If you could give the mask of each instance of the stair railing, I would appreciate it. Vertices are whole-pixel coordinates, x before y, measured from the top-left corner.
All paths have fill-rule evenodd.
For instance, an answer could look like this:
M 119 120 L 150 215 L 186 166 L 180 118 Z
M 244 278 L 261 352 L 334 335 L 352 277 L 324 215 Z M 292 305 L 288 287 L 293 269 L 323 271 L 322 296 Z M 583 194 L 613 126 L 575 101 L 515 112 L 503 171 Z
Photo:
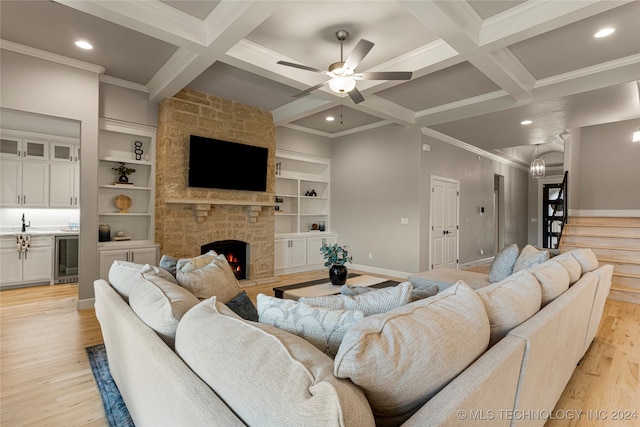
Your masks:
M 556 200 L 562 200 L 562 217 L 560 225 L 560 232 L 559 232 L 555 247 L 554 249 L 558 249 L 560 244 L 561 239 L 564 226 L 567 222 L 568 216 L 568 171 L 565 171 L 558 196 Z M 548 229 L 548 233 L 550 236 L 553 228 L 553 221 L 559 221 L 555 219 L 556 214 L 559 203 L 555 203 L 551 217 L 552 218 L 547 225 Z

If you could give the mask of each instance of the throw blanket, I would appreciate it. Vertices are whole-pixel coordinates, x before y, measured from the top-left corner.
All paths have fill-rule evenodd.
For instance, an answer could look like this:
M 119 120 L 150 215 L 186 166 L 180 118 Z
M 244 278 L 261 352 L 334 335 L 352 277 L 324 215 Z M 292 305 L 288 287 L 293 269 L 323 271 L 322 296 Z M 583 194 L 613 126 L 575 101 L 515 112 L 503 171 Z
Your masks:
M 30 243 L 31 237 L 29 234 L 25 234 L 21 233 L 16 236 L 17 242 L 17 251 L 21 253 L 29 251 L 30 247 Z

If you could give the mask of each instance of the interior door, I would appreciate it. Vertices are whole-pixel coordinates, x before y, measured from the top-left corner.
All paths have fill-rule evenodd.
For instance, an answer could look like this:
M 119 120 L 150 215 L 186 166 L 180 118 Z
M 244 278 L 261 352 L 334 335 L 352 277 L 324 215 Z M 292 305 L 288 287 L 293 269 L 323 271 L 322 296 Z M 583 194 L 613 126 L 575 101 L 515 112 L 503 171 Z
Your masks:
M 458 236 L 459 182 L 452 179 L 432 177 L 431 184 L 432 189 L 431 202 L 431 238 L 430 249 L 431 269 L 444 268 L 444 267 L 457 269 L 458 265 Z

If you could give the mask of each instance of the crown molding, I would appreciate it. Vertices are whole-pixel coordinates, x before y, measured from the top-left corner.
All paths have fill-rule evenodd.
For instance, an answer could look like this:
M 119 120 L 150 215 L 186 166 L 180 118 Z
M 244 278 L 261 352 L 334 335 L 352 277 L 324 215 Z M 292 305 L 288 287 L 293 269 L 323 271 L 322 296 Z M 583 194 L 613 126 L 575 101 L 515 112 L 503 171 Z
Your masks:
M 138 91 L 149 94 L 148 88 L 144 85 L 125 80 L 106 75 L 100 75 L 100 82 L 103 83 L 121 87 Z
M 11 51 L 25 55 L 48 61 L 95 73 L 101 75 L 105 73 L 105 68 L 101 66 L 78 60 L 27 46 L 2 39 L 0 42 L 0 49 Z
M 516 168 L 528 172 L 529 168 L 518 163 L 501 157 L 464 142 L 439 132 L 427 127 L 422 127 L 421 132 L 422 134 L 436 139 L 481 156 Z

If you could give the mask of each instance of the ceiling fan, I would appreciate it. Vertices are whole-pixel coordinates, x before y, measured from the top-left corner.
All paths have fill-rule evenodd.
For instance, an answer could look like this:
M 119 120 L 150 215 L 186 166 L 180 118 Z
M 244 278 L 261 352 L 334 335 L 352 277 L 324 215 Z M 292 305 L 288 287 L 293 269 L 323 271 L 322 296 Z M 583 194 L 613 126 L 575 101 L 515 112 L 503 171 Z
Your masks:
M 340 61 L 332 64 L 328 67 L 328 71 L 324 71 L 316 68 L 284 61 L 277 61 L 278 64 L 323 74 L 331 78 L 324 82 L 309 88 L 292 96 L 301 97 L 328 84 L 331 90 L 339 94 L 347 93 L 355 104 L 364 101 L 364 97 L 356 87 L 356 80 L 410 80 L 412 76 L 412 72 L 374 72 L 356 73 L 355 69 L 374 46 L 375 44 L 362 38 L 347 58 L 343 61 L 343 43 L 350 33 L 344 30 L 339 30 L 335 34 L 340 43 Z

